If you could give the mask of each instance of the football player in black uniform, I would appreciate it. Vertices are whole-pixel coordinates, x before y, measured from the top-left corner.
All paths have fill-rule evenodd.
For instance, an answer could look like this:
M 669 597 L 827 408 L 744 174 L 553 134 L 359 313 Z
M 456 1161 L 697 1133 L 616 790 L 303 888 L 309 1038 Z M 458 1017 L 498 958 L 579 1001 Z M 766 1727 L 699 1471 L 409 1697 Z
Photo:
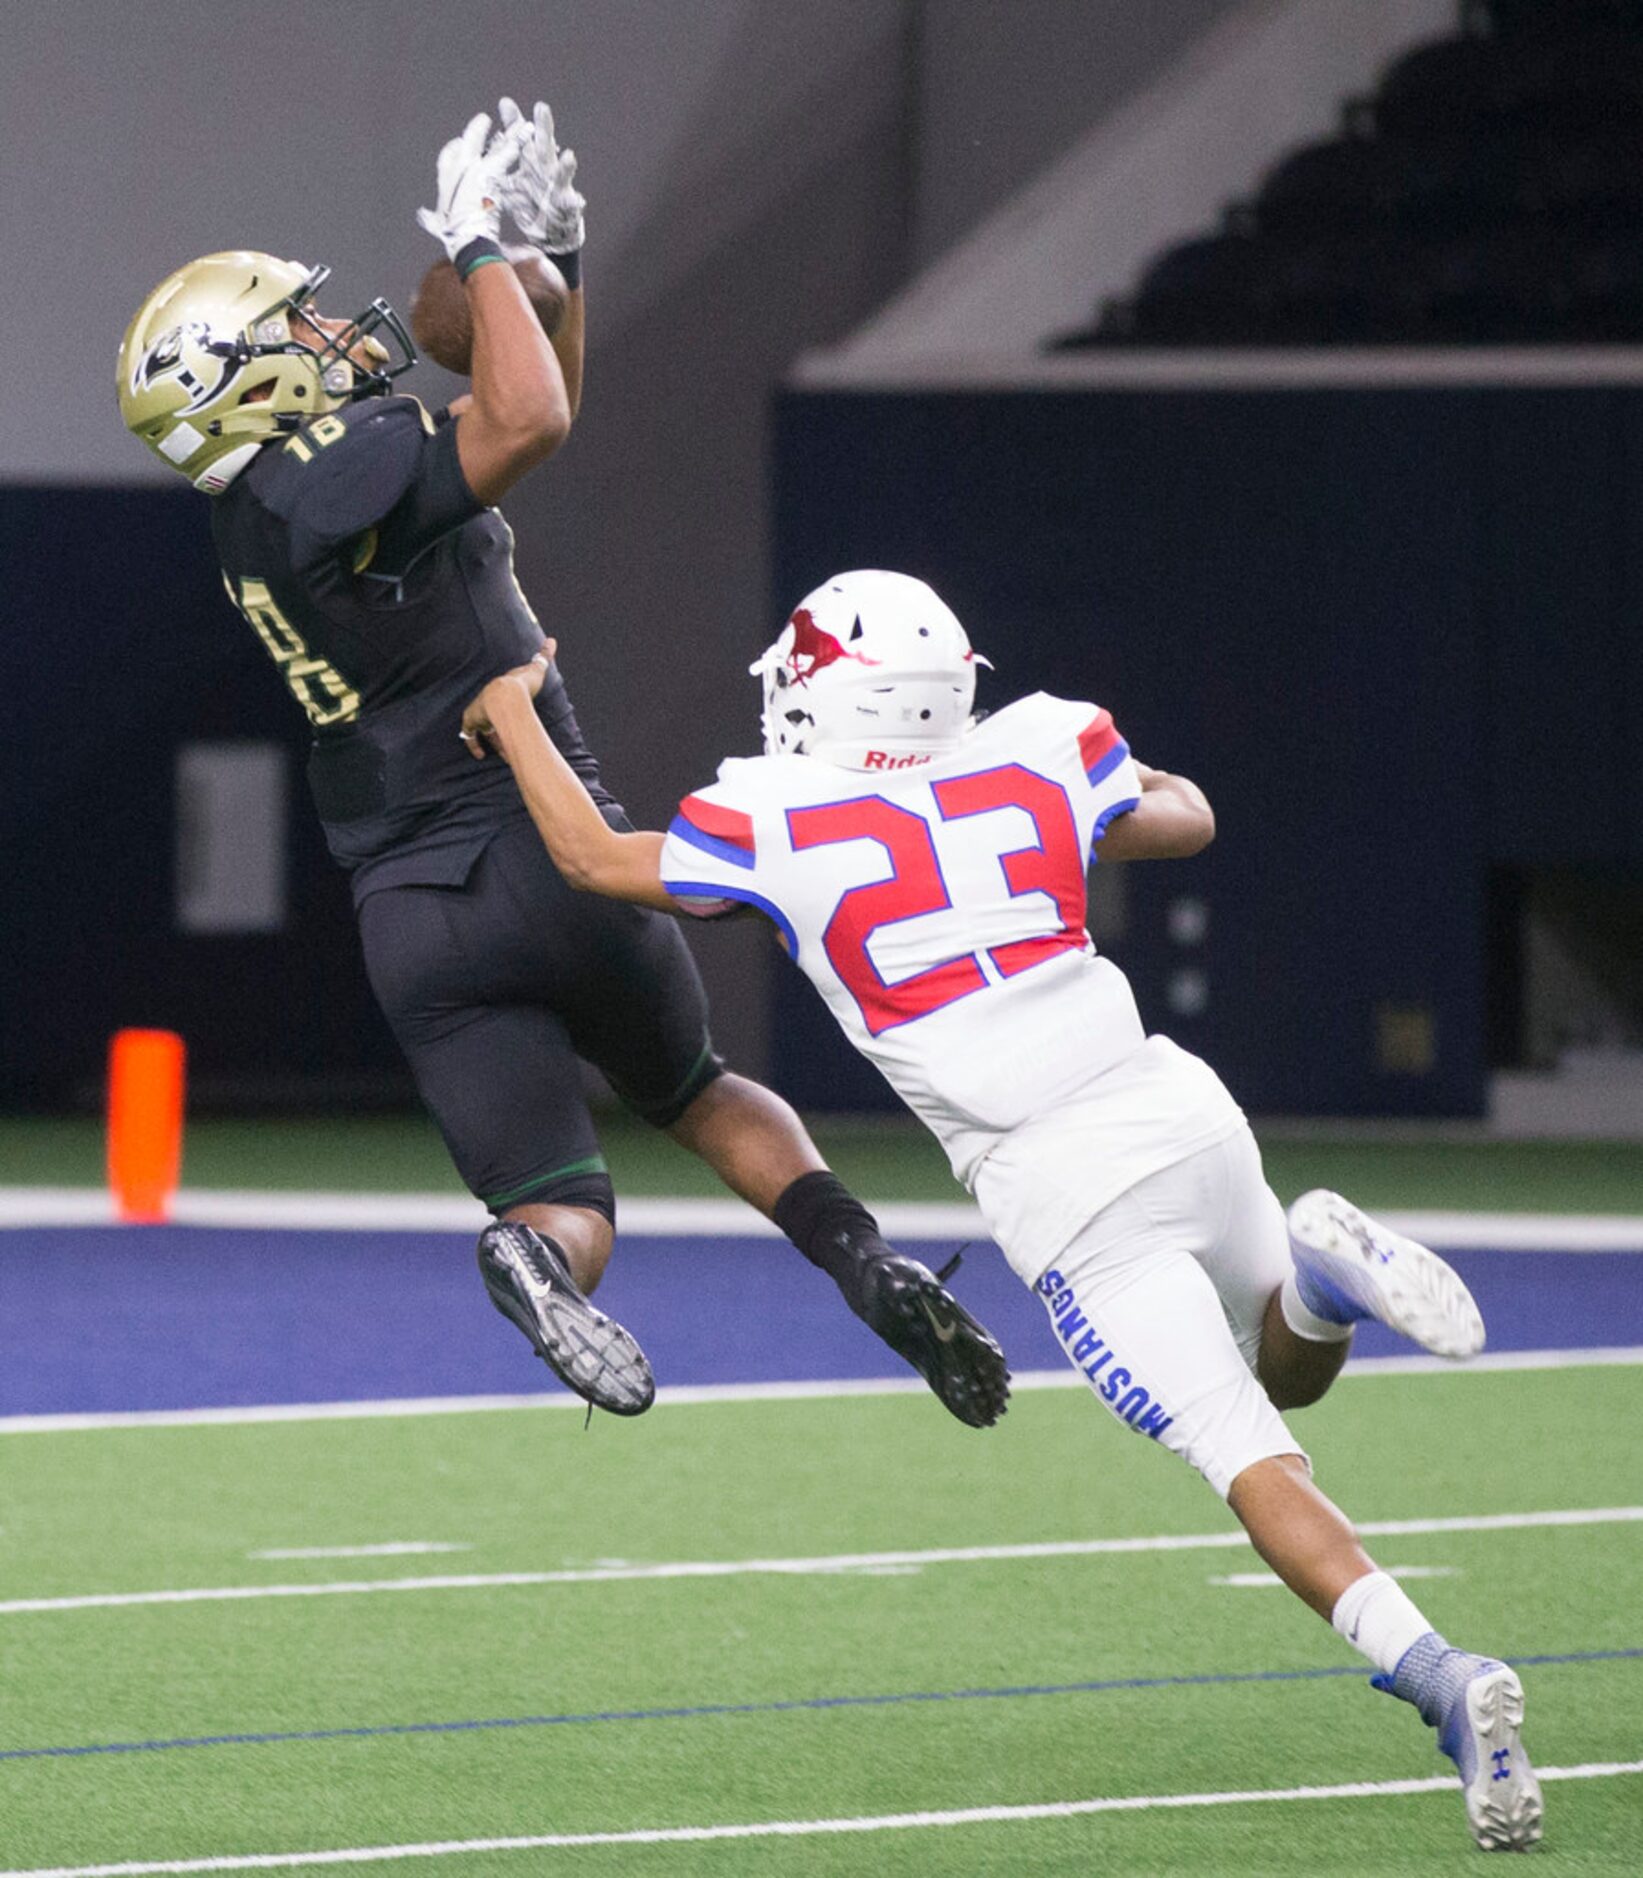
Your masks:
M 548 642 L 513 576 L 511 531 L 493 504 L 569 435 L 581 387 L 583 201 L 544 105 L 527 120 L 505 99 L 496 132 L 481 114 L 438 157 L 438 205 L 419 212 L 462 276 L 473 321 L 472 390 L 435 418 L 392 386 L 416 358 L 402 322 L 381 299 L 349 321 L 322 318 L 313 301 L 328 272 L 248 251 L 208 255 L 167 278 L 142 304 L 121 345 L 118 388 L 126 425 L 212 499 L 212 528 L 229 595 L 271 655 L 314 730 L 309 780 L 333 856 L 348 869 L 371 983 L 466 1184 L 498 1218 L 479 1238 L 479 1262 L 490 1296 L 570 1388 L 613 1413 L 640 1413 L 655 1392 L 649 1365 L 633 1337 L 588 1302 L 611 1252 L 616 1207 L 575 1059 L 594 1062 L 630 1107 L 696 1153 L 835 1279 L 853 1309 L 924 1375 L 950 1412 L 973 1426 L 991 1425 L 1005 1405 L 1008 1377 L 999 1347 L 923 1266 L 888 1247 L 871 1216 L 826 1167 L 795 1113 L 769 1090 L 726 1071 L 709 1038 L 703 987 L 671 919 L 570 890 L 550 864 L 507 769 L 473 762 L 459 737 L 464 708 L 493 676 L 529 663 L 541 722 L 615 828 L 627 826 L 581 736 Z M 566 277 L 569 307 L 550 342 L 497 244 L 502 209 Z

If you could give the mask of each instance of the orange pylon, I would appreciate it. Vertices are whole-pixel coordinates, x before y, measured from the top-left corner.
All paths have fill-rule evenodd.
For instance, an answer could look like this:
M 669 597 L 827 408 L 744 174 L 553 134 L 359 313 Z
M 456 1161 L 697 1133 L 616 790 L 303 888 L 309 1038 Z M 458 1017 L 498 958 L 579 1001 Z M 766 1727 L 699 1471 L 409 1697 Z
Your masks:
M 107 1124 L 107 1173 L 118 1216 L 127 1222 L 163 1223 L 180 1176 L 185 1084 L 185 1044 L 181 1036 L 166 1030 L 123 1029 L 112 1038 L 109 1061 Z

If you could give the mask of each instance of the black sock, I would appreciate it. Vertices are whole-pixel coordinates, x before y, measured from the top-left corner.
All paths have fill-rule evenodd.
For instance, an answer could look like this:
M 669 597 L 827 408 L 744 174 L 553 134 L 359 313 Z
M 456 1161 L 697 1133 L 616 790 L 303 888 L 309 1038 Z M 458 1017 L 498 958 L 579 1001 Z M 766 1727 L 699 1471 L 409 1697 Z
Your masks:
M 862 1315 L 862 1275 L 869 1263 L 890 1251 L 873 1216 L 830 1170 L 819 1170 L 799 1177 L 784 1190 L 773 1207 L 773 1220 L 810 1262 L 831 1276 L 853 1311 Z

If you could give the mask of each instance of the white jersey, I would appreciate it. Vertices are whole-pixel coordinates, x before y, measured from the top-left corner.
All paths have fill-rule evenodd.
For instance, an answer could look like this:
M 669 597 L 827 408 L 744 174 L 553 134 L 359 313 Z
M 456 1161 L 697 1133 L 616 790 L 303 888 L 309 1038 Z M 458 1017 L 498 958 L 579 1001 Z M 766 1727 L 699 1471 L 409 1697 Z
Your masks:
M 696 911 L 711 913 L 734 901 L 762 909 L 849 1037 L 942 1141 L 958 1177 L 972 1187 L 982 1160 L 1004 1140 L 1041 1124 L 1059 1134 L 1072 1123 L 1090 1165 L 1078 1209 L 1094 1206 L 1239 1125 L 1240 1113 L 1211 1071 L 1160 1037 L 1148 1043 L 1125 974 L 1095 951 L 1085 928 L 1086 870 L 1110 821 L 1135 807 L 1142 792 L 1133 760 L 1106 710 L 1037 693 L 997 712 L 932 760 L 874 770 L 846 770 L 803 755 L 728 760 L 714 785 L 685 799 L 667 835 L 660 868 L 666 888 Z

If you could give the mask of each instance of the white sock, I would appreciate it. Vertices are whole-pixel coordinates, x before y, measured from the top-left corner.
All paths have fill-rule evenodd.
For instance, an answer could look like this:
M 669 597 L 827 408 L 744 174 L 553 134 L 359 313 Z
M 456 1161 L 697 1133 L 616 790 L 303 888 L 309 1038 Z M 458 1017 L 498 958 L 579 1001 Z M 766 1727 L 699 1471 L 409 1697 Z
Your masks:
M 1352 1338 L 1356 1326 L 1351 1323 L 1342 1324 L 1318 1316 L 1301 1300 L 1293 1272 L 1284 1280 L 1280 1294 L 1280 1309 L 1285 1323 L 1295 1335 L 1306 1341 L 1325 1343 L 1345 1342 Z
M 1383 1673 L 1390 1676 L 1410 1646 L 1435 1628 L 1387 1572 L 1375 1569 L 1352 1583 L 1337 1601 L 1330 1618 L 1334 1629 Z

